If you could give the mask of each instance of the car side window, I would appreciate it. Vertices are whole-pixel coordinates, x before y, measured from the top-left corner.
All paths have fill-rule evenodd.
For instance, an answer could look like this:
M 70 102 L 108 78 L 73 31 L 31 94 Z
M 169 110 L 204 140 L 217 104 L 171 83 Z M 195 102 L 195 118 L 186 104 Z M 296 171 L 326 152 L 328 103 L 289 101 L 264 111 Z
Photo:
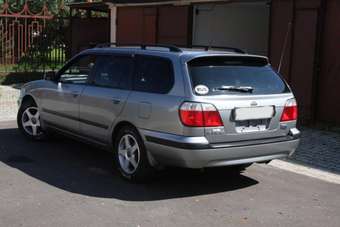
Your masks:
M 139 56 L 136 68 L 136 72 L 134 80 L 134 90 L 138 91 L 154 93 L 165 94 L 169 92 L 172 88 L 174 83 L 174 76 L 172 62 L 168 59 L 157 57 L 143 56 Z
M 94 66 L 95 62 L 95 56 L 87 55 L 86 56 L 82 56 L 77 59 L 60 75 L 59 81 L 65 83 L 79 84 L 83 84 L 87 83 L 87 81 Z
M 133 71 L 133 61 L 132 57 L 126 56 L 112 56 L 106 55 L 108 56 L 98 56 L 96 63 L 96 69 L 94 77 L 93 83 L 98 86 L 122 89 L 129 89 L 129 83 L 130 77 Z

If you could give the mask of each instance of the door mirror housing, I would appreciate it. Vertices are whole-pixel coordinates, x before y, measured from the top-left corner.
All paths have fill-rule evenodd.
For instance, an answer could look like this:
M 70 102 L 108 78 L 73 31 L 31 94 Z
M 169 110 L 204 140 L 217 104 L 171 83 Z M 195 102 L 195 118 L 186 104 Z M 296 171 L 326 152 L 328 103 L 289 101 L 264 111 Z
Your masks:
M 44 80 L 48 80 L 53 81 L 56 79 L 56 73 L 53 71 L 48 71 L 50 72 L 46 72 L 44 75 Z

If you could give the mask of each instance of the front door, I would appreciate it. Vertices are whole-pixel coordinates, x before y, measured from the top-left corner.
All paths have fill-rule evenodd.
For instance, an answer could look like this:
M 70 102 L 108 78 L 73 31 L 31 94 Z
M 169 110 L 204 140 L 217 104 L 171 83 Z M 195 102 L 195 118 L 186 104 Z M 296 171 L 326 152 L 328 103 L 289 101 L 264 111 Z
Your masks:
M 79 98 L 87 84 L 94 65 L 95 59 L 93 56 L 85 55 L 87 56 L 81 56 L 73 60 L 58 73 L 58 80 L 50 82 L 50 86 L 44 92 L 44 97 L 42 101 L 42 118 L 44 122 L 52 126 L 68 130 L 72 132 L 79 132 Z
M 130 93 L 130 82 L 134 67 L 134 61 L 132 55 L 104 55 L 97 58 L 96 64 L 93 76 L 89 85 L 84 90 L 80 98 L 80 124 L 81 132 L 88 137 L 96 140 L 100 142 L 107 142 L 111 125 L 119 115 Z

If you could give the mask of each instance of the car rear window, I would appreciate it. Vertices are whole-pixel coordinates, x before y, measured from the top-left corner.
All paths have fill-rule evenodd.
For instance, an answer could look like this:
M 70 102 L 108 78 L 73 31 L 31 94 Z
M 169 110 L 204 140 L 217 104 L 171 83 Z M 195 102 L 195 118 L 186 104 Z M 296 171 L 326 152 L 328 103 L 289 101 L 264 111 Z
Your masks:
M 202 95 L 245 94 L 247 95 L 252 94 L 258 95 L 263 94 L 277 94 L 290 92 L 289 88 L 280 76 L 275 72 L 264 58 L 252 57 L 231 57 L 220 56 L 216 57 L 202 57 L 191 60 L 188 64 L 188 68 L 195 95 Z

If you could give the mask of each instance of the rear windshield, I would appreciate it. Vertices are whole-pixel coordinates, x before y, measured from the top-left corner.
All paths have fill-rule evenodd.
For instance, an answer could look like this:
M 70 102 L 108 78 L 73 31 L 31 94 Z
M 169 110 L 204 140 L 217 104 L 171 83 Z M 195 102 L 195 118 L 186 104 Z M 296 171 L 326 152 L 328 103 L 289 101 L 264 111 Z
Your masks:
M 189 72 L 195 94 L 200 95 L 245 94 L 247 95 L 252 94 L 258 95 L 265 94 L 277 94 L 290 92 L 290 91 L 286 84 L 276 72 L 271 67 L 264 58 L 248 57 L 226 57 L 208 57 L 196 58 L 188 63 Z

